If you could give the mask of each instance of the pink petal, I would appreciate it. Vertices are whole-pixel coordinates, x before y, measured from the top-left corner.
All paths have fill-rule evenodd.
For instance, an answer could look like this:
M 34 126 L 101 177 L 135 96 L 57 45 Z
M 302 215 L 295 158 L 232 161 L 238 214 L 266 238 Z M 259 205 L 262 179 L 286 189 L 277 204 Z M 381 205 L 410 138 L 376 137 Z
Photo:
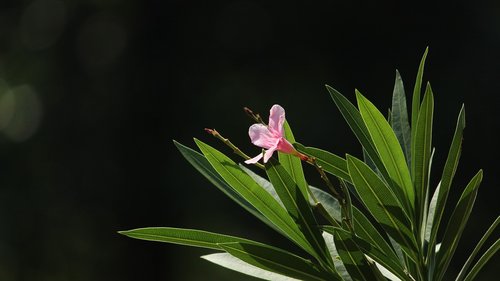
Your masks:
M 277 145 L 277 150 L 279 150 L 281 152 L 289 154 L 293 154 L 296 151 L 292 144 L 289 142 L 284 138 L 280 138 L 280 139 Z
M 279 136 L 283 136 L 283 126 L 285 119 L 285 112 L 284 108 L 277 104 L 274 104 L 270 110 L 269 123 L 269 129 L 274 132 Z
M 249 159 L 245 161 L 243 161 L 247 164 L 254 164 L 258 162 L 263 156 L 263 153 L 261 153 L 255 157 L 251 159 Z
M 262 124 L 253 124 L 249 129 L 249 135 L 252 143 L 257 146 L 267 149 L 276 145 L 279 140 L 276 136 L 269 131 L 268 127 Z
M 273 147 L 272 147 L 265 151 L 264 156 L 264 163 L 268 163 L 267 162 L 271 157 L 273 154 L 275 150 L 276 152 L 277 147 L 275 146 Z

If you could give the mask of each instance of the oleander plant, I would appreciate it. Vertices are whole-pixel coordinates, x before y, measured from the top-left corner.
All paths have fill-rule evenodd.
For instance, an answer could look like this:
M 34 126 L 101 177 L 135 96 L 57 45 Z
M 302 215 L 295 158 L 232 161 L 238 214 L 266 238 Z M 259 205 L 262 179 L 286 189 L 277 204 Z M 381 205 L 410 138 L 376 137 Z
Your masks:
M 305 146 L 297 142 L 285 117 L 285 111 L 279 104 L 271 107 L 268 123 L 258 114 L 245 107 L 246 112 L 256 123 L 249 128 L 250 141 L 262 151 L 253 159 L 214 129 L 205 130 L 226 145 L 233 158 L 198 139 L 194 140 L 200 152 L 174 141 L 176 146 L 189 163 L 222 192 L 261 221 L 299 247 L 293 252 L 246 238 L 198 230 L 169 227 L 152 227 L 119 232 L 132 238 L 207 248 L 218 252 L 201 257 L 218 265 L 264 280 L 375 280 L 434 281 L 445 280 L 470 281 L 497 252 L 500 245 L 497 237 L 489 248 L 483 247 L 495 231 L 499 222 L 498 217 L 480 239 L 456 277 L 447 272 L 471 213 L 484 174 L 480 169 L 465 187 L 452 185 L 460 157 L 465 121 L 464 106 L 460 109 L 444 166 L 439 169 L 431 166 L 434 153 L 432 144 L 434 101 L 433 92 L 429 82 L 422 90 L 422 79 L 427 53 L 426 49 L 419 65 L 409 114 L 402 80 L 397 70 L 391 106 L 387 117 L 356 89 L 356 105 L 332 87 L 326 87 L 334 103 L 352 130 L 362 147 L 363 159 L 350 155 L 340 156 L 318 148 Z M 302 165 L 312 165 L 324 184 L 320 188 L 308 185 Z M 462 193 L 457 202 L 447 202 L 449 192 Z M 438 186 L 430 186 L 431 172 L 433 178 L 440 177 Z M 451 208 L 449 220 L 444 217 L 445 207 Z

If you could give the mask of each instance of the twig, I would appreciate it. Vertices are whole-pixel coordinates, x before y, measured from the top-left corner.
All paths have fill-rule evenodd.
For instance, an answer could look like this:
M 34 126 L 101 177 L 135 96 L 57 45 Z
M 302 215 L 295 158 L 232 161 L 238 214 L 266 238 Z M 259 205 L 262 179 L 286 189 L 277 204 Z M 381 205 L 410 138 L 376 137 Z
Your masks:
M 244 107 L 243 109 L 248 116 L 256 122 L 259 123 L 266 125 L 266 124 L 260 115 L 261 114 L 255 113 L 250 109 L 248 107 Z
M 248 160 L 252 158 L 243 152 L 237 147 L 228 139 L 223 137 L 219 132 L 214 129 L 205 128 L 205 131 L 220 140 L 226 145 L 233 150 L 234 153 L 240 156 L 246 160 Z M 259 163 L 255 163 L 256 166 L 262 169 L 266 169 L 263 165 Z

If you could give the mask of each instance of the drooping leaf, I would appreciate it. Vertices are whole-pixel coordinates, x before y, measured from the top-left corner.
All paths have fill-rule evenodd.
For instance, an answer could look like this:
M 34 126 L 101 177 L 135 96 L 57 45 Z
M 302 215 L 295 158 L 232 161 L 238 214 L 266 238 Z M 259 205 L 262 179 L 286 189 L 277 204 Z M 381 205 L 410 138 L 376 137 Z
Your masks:
M 497 239 L 491 247 L 480 257 L 478 261 L 473 267 L 469 273 L 464 280 L 465 281 L 470 281 L 474 280 L 476 276 L 485 264 L 497 253 L 500 248 L 500 239 Z
M 429 242 L 429 249 L 427 259 L 431 259 L 432 255 L 434 255 L 434 249 L 436 242 L 437 234 L 441 223 L 441 219 L 443 214 L 452 181 L 457 168 L 461 150 L 463 135 L 463 131 L 465 127 L 465 107 L 462 105 L 458 118 L 454 134 L 442 174 L 438 196 L 434 213 L 432 227 Z M 433 262 L 427 262 L 432 266 Z
M 170 243 L 188 246 L 192 246 L 217 250 L 224 250 L 217 244 L 222 243 L 242 242 L 256 244 L 262 244 L 250 240 L 232 236 L 199 230 L 168 227 L 150 227 L 146 228 L 141 228 L 124 231 L 120 231 L 119 233 L 126 236 L 137 239 L 150 241 Z
M 305 237 L 312 246 L 315 251 L 315 256 L 327 263 L 332 263 L 332 261 L 319 229 L 315 227 L 317 223 L 313 215 L 308 199 L 304 197 L 298 186 L 287 172 L 280 162 L 270 159 L 265 166 L 268 177 L 286 209 Z
M 392 102 L 392 108 L 390 116 L 391 125 L 402 148 L 405 156 L 407 160 L 408 167 L 410 167 L 411 159 L 411 133 L 408 116 L 406 97 L 403 83 L 402 79 L 398 70 L 396 70 L 396 75 L 393 93 Z
M 228 253 L 217 253 L 201 256 L 201 258 L 218 265 L 226 268 L 232 270 L 254 277 L 261 279 L 267 280 L 280 281 L 300 281 L 300 280 L 276 273 L 271 271 L 265 270 L 245 262 L 233 256 Z
M 455 208 L 449 221 L 443 237 L 441 249 L 437 255 L 437 265 L 435 273 L 436 280 L 441 280 L 445 273 L 456 249 L 473 207 L 475 200 L 482 178 L 483 173 L 481 169 L 469 183 L 462 194 Z
M 488 239 L 491 234 L 495 231 L 497 227 L 500 222 L 500 216 L 497 217 L 497 218 L 488 229 L 475 247 L 473 251 L 462 268 L 459 274 L 456 279 L 456 281 L 462 281 L 464 278 L 466 273 L 475 257 L 483 245 Z
M 299 188 L 303 195 L 307 199 L 308 197 L 308 192 L 307 190 L 308 186 L 304 176 L 301 159 L 296 156 L 289 154 L 278 152 L 279 161 L 283 167 L 291 176 Z M 284 136 L 291 144 L 295 144 L 295 139 L 291 129 L 287 121 L 285 121 L 283 131 L 284 129 Z
M 411 223 L 404 210 L 389 187 L 362 161 L 352 156 L 347 155 L 348 169 L 355 187 L 363 203 L 377 221 L 387 232 L 392 238 L 400 244 L 404 252 L 409 255 L 412 259 L 417 260 L 417 248 L 415 238 L 410 230 L 411 228 Z
M 225 243 L 220 245 L 225 251 L 237 258 L 245 262 L 263 269 L 294 278 L 302 280 L 341 280 L 339 275 L 334 272 L 326 272 L 317 267 L 311 262 L 305 259 L 285 251 L 270 247 L 245 243 Z
M 415 195 L 417 209 L 420 211 L 416 213 L 417 217 L 417 224 L 421 225 L 423 221 L 425 205 L 425 197 L 427 192 L 429 168 L 432 144 L 432 128 L 434 105 L 433 93 L 430 84 L 427 84 L 427 86 L 423 101 L 421 106 L 414 136 L 412 140 L 412 149 L 413 153 L 412 158 L 412 178 L 416 196 Z
M 326 85 L 327 90 L 346 121 L 357 138 L 367 153 L 381 173 L 385 179 L 389 179 L 389 175 L 387 171 L 379 157 L 378 153 L 373 143 L 367 128 L 360 113 L 356 107 L 344 96 L 336 90 L 330 86 Z
M 346 160 L 341 157 L 327 151 L 320 149 L 312 147 L 306 147 L 298 143 L 293 144 L 297 150 L 302 153 L 315 158 L 318 164 L 322 167 L 324 171 L 340 178 L 347 181 L 351 181 L 347 170 Z
M 309 243 L 305 238 L 298 227 L 284 208 L 265 190 L 259 185 L 245 172 L 234 162 L 229 158 L 214 148 L 196 139 L 194 140 L 206 158 L 217 172 L 238 194 L 252 205 L 279 229 L 287 237 L 307 252 L 314 255 L 315 251 L 311 247 Z
M 409 215 L 413 214 L 415 200 L 415 196 L 408 167 L 401 147 L 392 129 L 378 109 L 360 93 L 356 90 L 356 94 L 361 115 L 364 121 L 381 160 L 389 175 L 390 179 L 389 186 L 390 186 L 405 210 Z
M 179 143 L 174 140 L 174 143 L 181 153 L 190 164 L 194 167 L 206 178 L 215 186 L 230 198 L 254 216 L 262 221 L 269 226 L 277 231 L 281 231 L 253 206 L 240 195 L 230 186 L 226 183 L 224 179 L 219 175 L 206 159 L 205 156 L 195 151 L 190 148 Z

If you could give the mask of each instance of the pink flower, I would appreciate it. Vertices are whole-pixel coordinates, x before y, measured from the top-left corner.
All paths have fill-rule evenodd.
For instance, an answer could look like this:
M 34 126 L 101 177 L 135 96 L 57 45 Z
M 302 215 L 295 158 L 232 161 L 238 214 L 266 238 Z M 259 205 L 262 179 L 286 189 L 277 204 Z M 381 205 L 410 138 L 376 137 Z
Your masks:
M 282 152 L 282 153 L 293 154 L 302 158 L 302 154 L 295 150 L 291 143 L 286 140 L 284 136 L 283 127 L 285 120 L 285 111 L 281 106 L 276 104 L 270 110 L 269 122 L 268 126 L 261 124 L 253 124 L 249 129 L 249 135 L 252 143 L 257 146 L 266 149 L 265 154 L 261 153 L 254 158 L 244 161 L 248 164 L 253 164 L 258 162 L 263 156 L 265 164 L 276 150 Z

